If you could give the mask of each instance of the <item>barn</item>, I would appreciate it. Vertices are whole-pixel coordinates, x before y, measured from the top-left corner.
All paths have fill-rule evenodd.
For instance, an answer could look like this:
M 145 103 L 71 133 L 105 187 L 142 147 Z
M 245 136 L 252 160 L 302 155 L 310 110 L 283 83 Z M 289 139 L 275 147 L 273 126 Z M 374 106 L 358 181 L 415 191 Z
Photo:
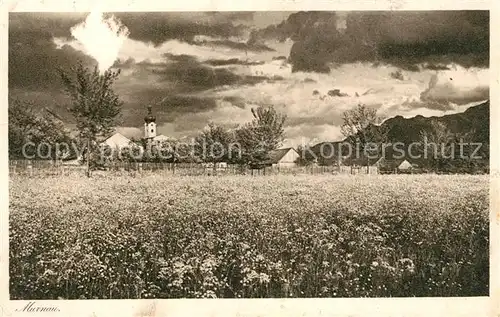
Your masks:
M 414 166 L 414 164 L 410 163 L 408 160 L 404 159 L 387 159 L 383 157 L 382 158 L 378 160 L 376 164 L 382 171 L 391 173 L 406 172 L 411 171 L 411 170 Z
M 126 147 L 130 145 L 132 141 L 131 140 L 120 133 L 117 132 L 109 137 L 102 143 L 100 144 L 105 145 L 107 145 L 113 149 Z
M 112 149 L 116 150 L 117 149 L 122 149 L 132 144 L 132 141 L 119 132 L 116 132 L 110 136 L 100 143 L 101 146 L 108 146 Z M 82 162 L 82 156 L 85 151 L 85 149 L 78 155 L 75 149 L 70 149 L 70 151 L 64 156 L 62 160 L 64 165 L 80 165 Z
M 413 167 L 413 166 L 409 161 L 405 160 L 404 160 L 398 165 L 397 170 L 400 171 L 408 171 L 412 169 Z
M 293 148 L 283 148 L 274 150 L 269 153 L 269 158 L 264 165 L 275 167 L 284 168 L 288 168 L 297 166 L 296 161 L 299 157 L 298 152 Z

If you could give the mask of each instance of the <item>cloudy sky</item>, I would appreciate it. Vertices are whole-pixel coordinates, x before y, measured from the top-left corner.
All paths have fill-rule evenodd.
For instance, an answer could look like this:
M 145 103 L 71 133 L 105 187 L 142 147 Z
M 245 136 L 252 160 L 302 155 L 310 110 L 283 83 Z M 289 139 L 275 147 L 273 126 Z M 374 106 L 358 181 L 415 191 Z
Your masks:
M 73 28 L 87 19 L 88 13 L 9 13 L 9 96 L 32 101 L 41 107 L 48 107 L 57 112 L 71 125 L 71 116 L 67 111 L 68 100 L 64 95 L 55 67 L 69 68 L 79 60 L 89 66 L 110 64 L 123 70 L 114 88 L 125 104 L 120 124 L 121 130 L 129 136 L 141 137 L 143 120 L 147 105 L 151 104 L 157 116 L 159 133 L 174 137 L 193 136 L 210 121 L 231 127 L 251 120 L 250 108 L 260 104 L 272 104 L 287 116 L 285 145 L 340 140 L 341 113 L 361 103 L 377 108 L 381 116 L 431 116 L 462 111 L 489 98 L 489 15 L 487 11 L 387 12 L 256 12 L 126 13 L 104 14 L 104 19 L 114 19 L 128 35 L 122 38 L 110 37 L 96 25 L 91 33 L 78 33 L 82 28 Z

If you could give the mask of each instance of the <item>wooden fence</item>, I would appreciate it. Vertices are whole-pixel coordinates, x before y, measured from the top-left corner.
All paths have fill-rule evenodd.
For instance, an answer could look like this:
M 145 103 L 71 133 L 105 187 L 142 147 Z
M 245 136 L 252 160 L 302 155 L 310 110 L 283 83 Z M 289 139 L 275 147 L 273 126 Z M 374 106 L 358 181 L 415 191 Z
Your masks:
M 142 173 L 153 172 L 163 174 L 186 175 L 192 176 L 201 175 L 241 175 L 258 176 L 282 174 L 366 174 L 366 167 L 358 168 L 354 168 L 347 166 L 338 167 L 336 166 L 307 166 L 285 167 L 268 167 L 260 169 L 254 169 L 230 164 L 218 167 L 214 171 L 213 166 L 206 166 L 206 164 L 194 163 L 159 163 L 143 162 L 139 163 L 135 162 L 115 162 L 108 167 L 105 171 L 112 172 L 127 172 Z M 9 175 L 26 175 L 30 176 L 43 175 L 68 175 L 74 173 L 78 173 L 85 174 L 86 165 L 68 165 L 64 164 L 60 161 L 42 160 L 11 160 L 9 163 Z M 375 167 L 370 167 L 369 174 L 378 174 L 378 169 Z

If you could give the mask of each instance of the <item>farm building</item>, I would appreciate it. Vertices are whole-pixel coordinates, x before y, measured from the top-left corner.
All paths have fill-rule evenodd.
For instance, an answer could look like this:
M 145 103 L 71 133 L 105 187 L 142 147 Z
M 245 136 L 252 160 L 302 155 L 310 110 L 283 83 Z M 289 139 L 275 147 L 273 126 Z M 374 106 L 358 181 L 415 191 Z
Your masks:
M 104 146 L 108 146 L 113 149 L 121 149 L 125 147 L 130 146 L 133 142 L 128 138 L 118 132 L 116 132 L 102 141 L 100 145 Z M 80 165 L 82 162 L 82 155 L 84 155 L 84 149 L 79 155 L 74 149 L 70 149 L 70 151 L 63 156 L 62 160 L 64 165 Z
M 411 163 L 406 159 L 387 159 L 383 157 L 382 156 L 375 164 L 378 166 L 381 171 L 386 172 L 394 173 L 403 172 L 407 172 L 411 170 L 414 166 L 415 165 Z
M 285 148 L 281 149 L 274 150 L 269 153 L 269 159 L 265 163 L 265 165 L 275 167 L 285 167 L 283 168 L 295 167 L 297 166 L 296 161 L 299 157 L 298 153 L 295 149 L 291 148 Z
M 397 169 L 400 170 L 405 171 L 410 169 L 414 166 L 411 163 L 406 160 L 403 161 L 398 165 Z
M 130 145 L 132 141 L 131 140 L 120 133 L 117 132 L 106 139 L 100 144 L 102 145 L 106 145 L 114 149 L 115 148 L 121 148 L 126 147 Z

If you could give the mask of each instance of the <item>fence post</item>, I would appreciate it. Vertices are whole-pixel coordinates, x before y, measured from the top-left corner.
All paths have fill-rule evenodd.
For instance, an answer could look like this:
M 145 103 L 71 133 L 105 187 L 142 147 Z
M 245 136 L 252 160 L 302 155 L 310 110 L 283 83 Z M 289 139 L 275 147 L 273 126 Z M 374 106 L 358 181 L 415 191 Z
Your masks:
M 30 160 L 28 160 L 28 164 L 27 166 L 28 172 L 30 177 L 33 176 L 33 170 L 32 161 Z

